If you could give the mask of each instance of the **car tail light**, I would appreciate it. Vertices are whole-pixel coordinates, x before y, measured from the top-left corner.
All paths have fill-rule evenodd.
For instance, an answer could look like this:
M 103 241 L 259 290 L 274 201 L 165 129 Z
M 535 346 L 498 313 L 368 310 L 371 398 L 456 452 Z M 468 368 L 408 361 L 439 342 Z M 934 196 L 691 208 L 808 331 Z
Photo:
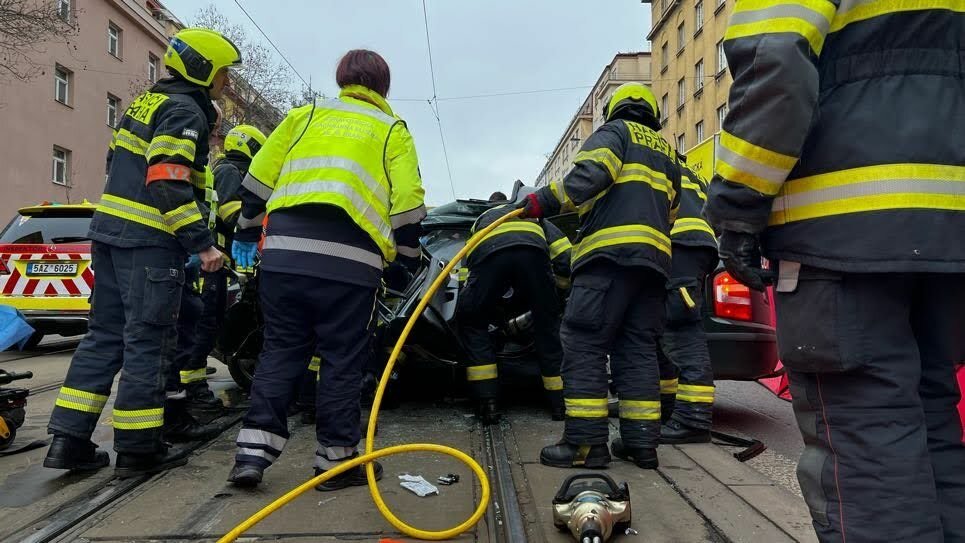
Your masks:
M 750 321 L 754 318 L 751 302 L 751 292 L 750 288 L 738 282 L 728 272 L 724 271 L 716 275 L 713 282 L 714 290 L 714 314 L 719 317 L 736 320 Z

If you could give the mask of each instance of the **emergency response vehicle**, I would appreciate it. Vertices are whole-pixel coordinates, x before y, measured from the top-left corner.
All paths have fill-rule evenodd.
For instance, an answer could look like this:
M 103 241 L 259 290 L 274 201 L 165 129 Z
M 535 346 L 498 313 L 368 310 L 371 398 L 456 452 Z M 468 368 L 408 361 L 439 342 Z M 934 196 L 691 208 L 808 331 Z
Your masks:
M 87 329 L 90 307 L 89 300 L 94 282 L 90 244 L 87 235 L 90 222 L 96 206 L 85 200 L 78 204 L 62 204 L 46 202 L 38 205 L 21 208 L 0 234 L 0 304 L 11 306 L 21 311 L 36 332 L 29 340 L 27 348 L 35 346 L 47 335 L 57 334 L 67 336 L 83 334 Z

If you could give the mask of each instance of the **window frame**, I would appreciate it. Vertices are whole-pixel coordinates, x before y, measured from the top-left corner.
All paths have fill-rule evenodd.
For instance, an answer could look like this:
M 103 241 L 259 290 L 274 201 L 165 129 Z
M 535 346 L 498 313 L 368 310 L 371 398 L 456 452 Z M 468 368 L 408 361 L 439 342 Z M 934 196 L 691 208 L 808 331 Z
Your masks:
M 718 128 L 719 130 L 723 130 L 723 123 L 729 110 L 728 104 L 729 103 L 725 102 L 717 108 Z
M 704 87 L 705 70 L 704 69 L 704 61 L 701 57 L 694 65 L 695 88 L 694 93 L 696 95 L 700 93 Z
M 676 140 L 676 150 L 682 154 L 685 154 L 686 148 L 686 133 L 682 133 L 677 135 Z
M 152 83 L 156 83 L 158 79 L 160 71 L 160 58 L 149 52 L 148 65 L 148 78 Z
M 118 114 L 120 110 L 121 102 L 120 98 L 112 94 L 108 93 L 107 98 L 108 98 L 107 107 L 107 123 L 112 129 L 116 128 L 119 120 L 119 116 Z M 113 114 L 111 111 L 113 108 Z
M 71 153 L 68 149 L 55 145 L 52 150 L 51 161 L 51 183 L 62 186 L 68 186 L 70 177 L 69 173 Z M 57 180 L 58 166 L 60 166 L 63 179 Z M 63 154 L 62 158 L 57 156 L 58 153 Z
M 726 72 L 728 68 L 728 64 L 727 61 L 723 46 L 724 40 L 722 39 L 716 43 L 717 58 L 716 75 L 718 78 Z
M 669 41 L 665 41 L 661 48 L 661 73 L 666 72 L 669 66 Z
M 57 0 L 57 16 L 66 23 L 71 24 L 73 17 L 73 6 L 71 0 Z
M 687 99 L 686 94 L 686 77 L 683 77 L 678 80 L 677 84 L 678 96 L 677 106 L 678 110 L 685 105 Z
M 704 122 L 702 119 L 695 124 L 695 130 L 696 140 L 698 144 L 703 141 L 705 137 Z
M 685 21 L 681 21 L 677 28 L 678 47 L 677 52 L 678 56 L 682 53 L 686 44 L 686 40 Z
M 56 102 L 60 103 L 66 106 L 71 106 L 71 94 L 72 72 L 64 66 L 55 63 L 55 70 L 54 74 L 55 82 L 55 93 L 54 97 Z M 61 85 L 63 88 L 63 99 L 60 98 L 60 93 Z M 64 76 L 61 78 L 61 73 Z
M 123 48 L 122 42 L 123 30 L 117 25 L 111 21 L 109 21 L 108 28 L 108 41 L 107 52 L 116 59 L 121 59 Z M 112 41 L 115 49 L 112 52 Z
M 669 117 L 669 93 L 665 93 L 661 99 L 661 122 L 666 121 Z
M 694 7 L 695 11 L 695 29 L 694 33 L 695 37 L 703 29 L 704 23 L 704 17 L 703 0 L 697 0 Z

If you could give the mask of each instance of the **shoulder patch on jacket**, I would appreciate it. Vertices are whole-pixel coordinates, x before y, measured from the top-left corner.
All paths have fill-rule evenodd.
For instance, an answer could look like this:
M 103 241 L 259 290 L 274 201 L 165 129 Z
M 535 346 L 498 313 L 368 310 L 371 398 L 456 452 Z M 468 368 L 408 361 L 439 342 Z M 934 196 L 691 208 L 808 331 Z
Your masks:
M 154 114 L 157 110 L 169 97 L 159 93 L 145 92 L 134 99 L 134 100 L 127 109 L 125 115 L 130 117 L 135 120 L 144 124 L 150 124 Z
M 185 128 L 182 132 L 182 136 L 196 140 L 197 139 L 199 135 L 198 131 L 190 128 Z

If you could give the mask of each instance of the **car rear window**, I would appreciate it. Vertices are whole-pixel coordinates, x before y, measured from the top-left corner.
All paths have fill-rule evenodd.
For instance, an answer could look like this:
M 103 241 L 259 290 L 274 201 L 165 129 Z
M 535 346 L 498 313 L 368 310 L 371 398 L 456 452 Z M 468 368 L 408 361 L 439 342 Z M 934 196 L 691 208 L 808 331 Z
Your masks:
M 18 214 L 7 226 L 0 235 L 0 244 L 34 244 L 73 243 L 86 241 L 91 219 L 91 216 L 24 216 Z
M 492 206 L 486 202 L 460 201 L 456 201 L 433 208 L 427 214 L 431 216 L 450 215 L 471 217 L 475 218 Z

